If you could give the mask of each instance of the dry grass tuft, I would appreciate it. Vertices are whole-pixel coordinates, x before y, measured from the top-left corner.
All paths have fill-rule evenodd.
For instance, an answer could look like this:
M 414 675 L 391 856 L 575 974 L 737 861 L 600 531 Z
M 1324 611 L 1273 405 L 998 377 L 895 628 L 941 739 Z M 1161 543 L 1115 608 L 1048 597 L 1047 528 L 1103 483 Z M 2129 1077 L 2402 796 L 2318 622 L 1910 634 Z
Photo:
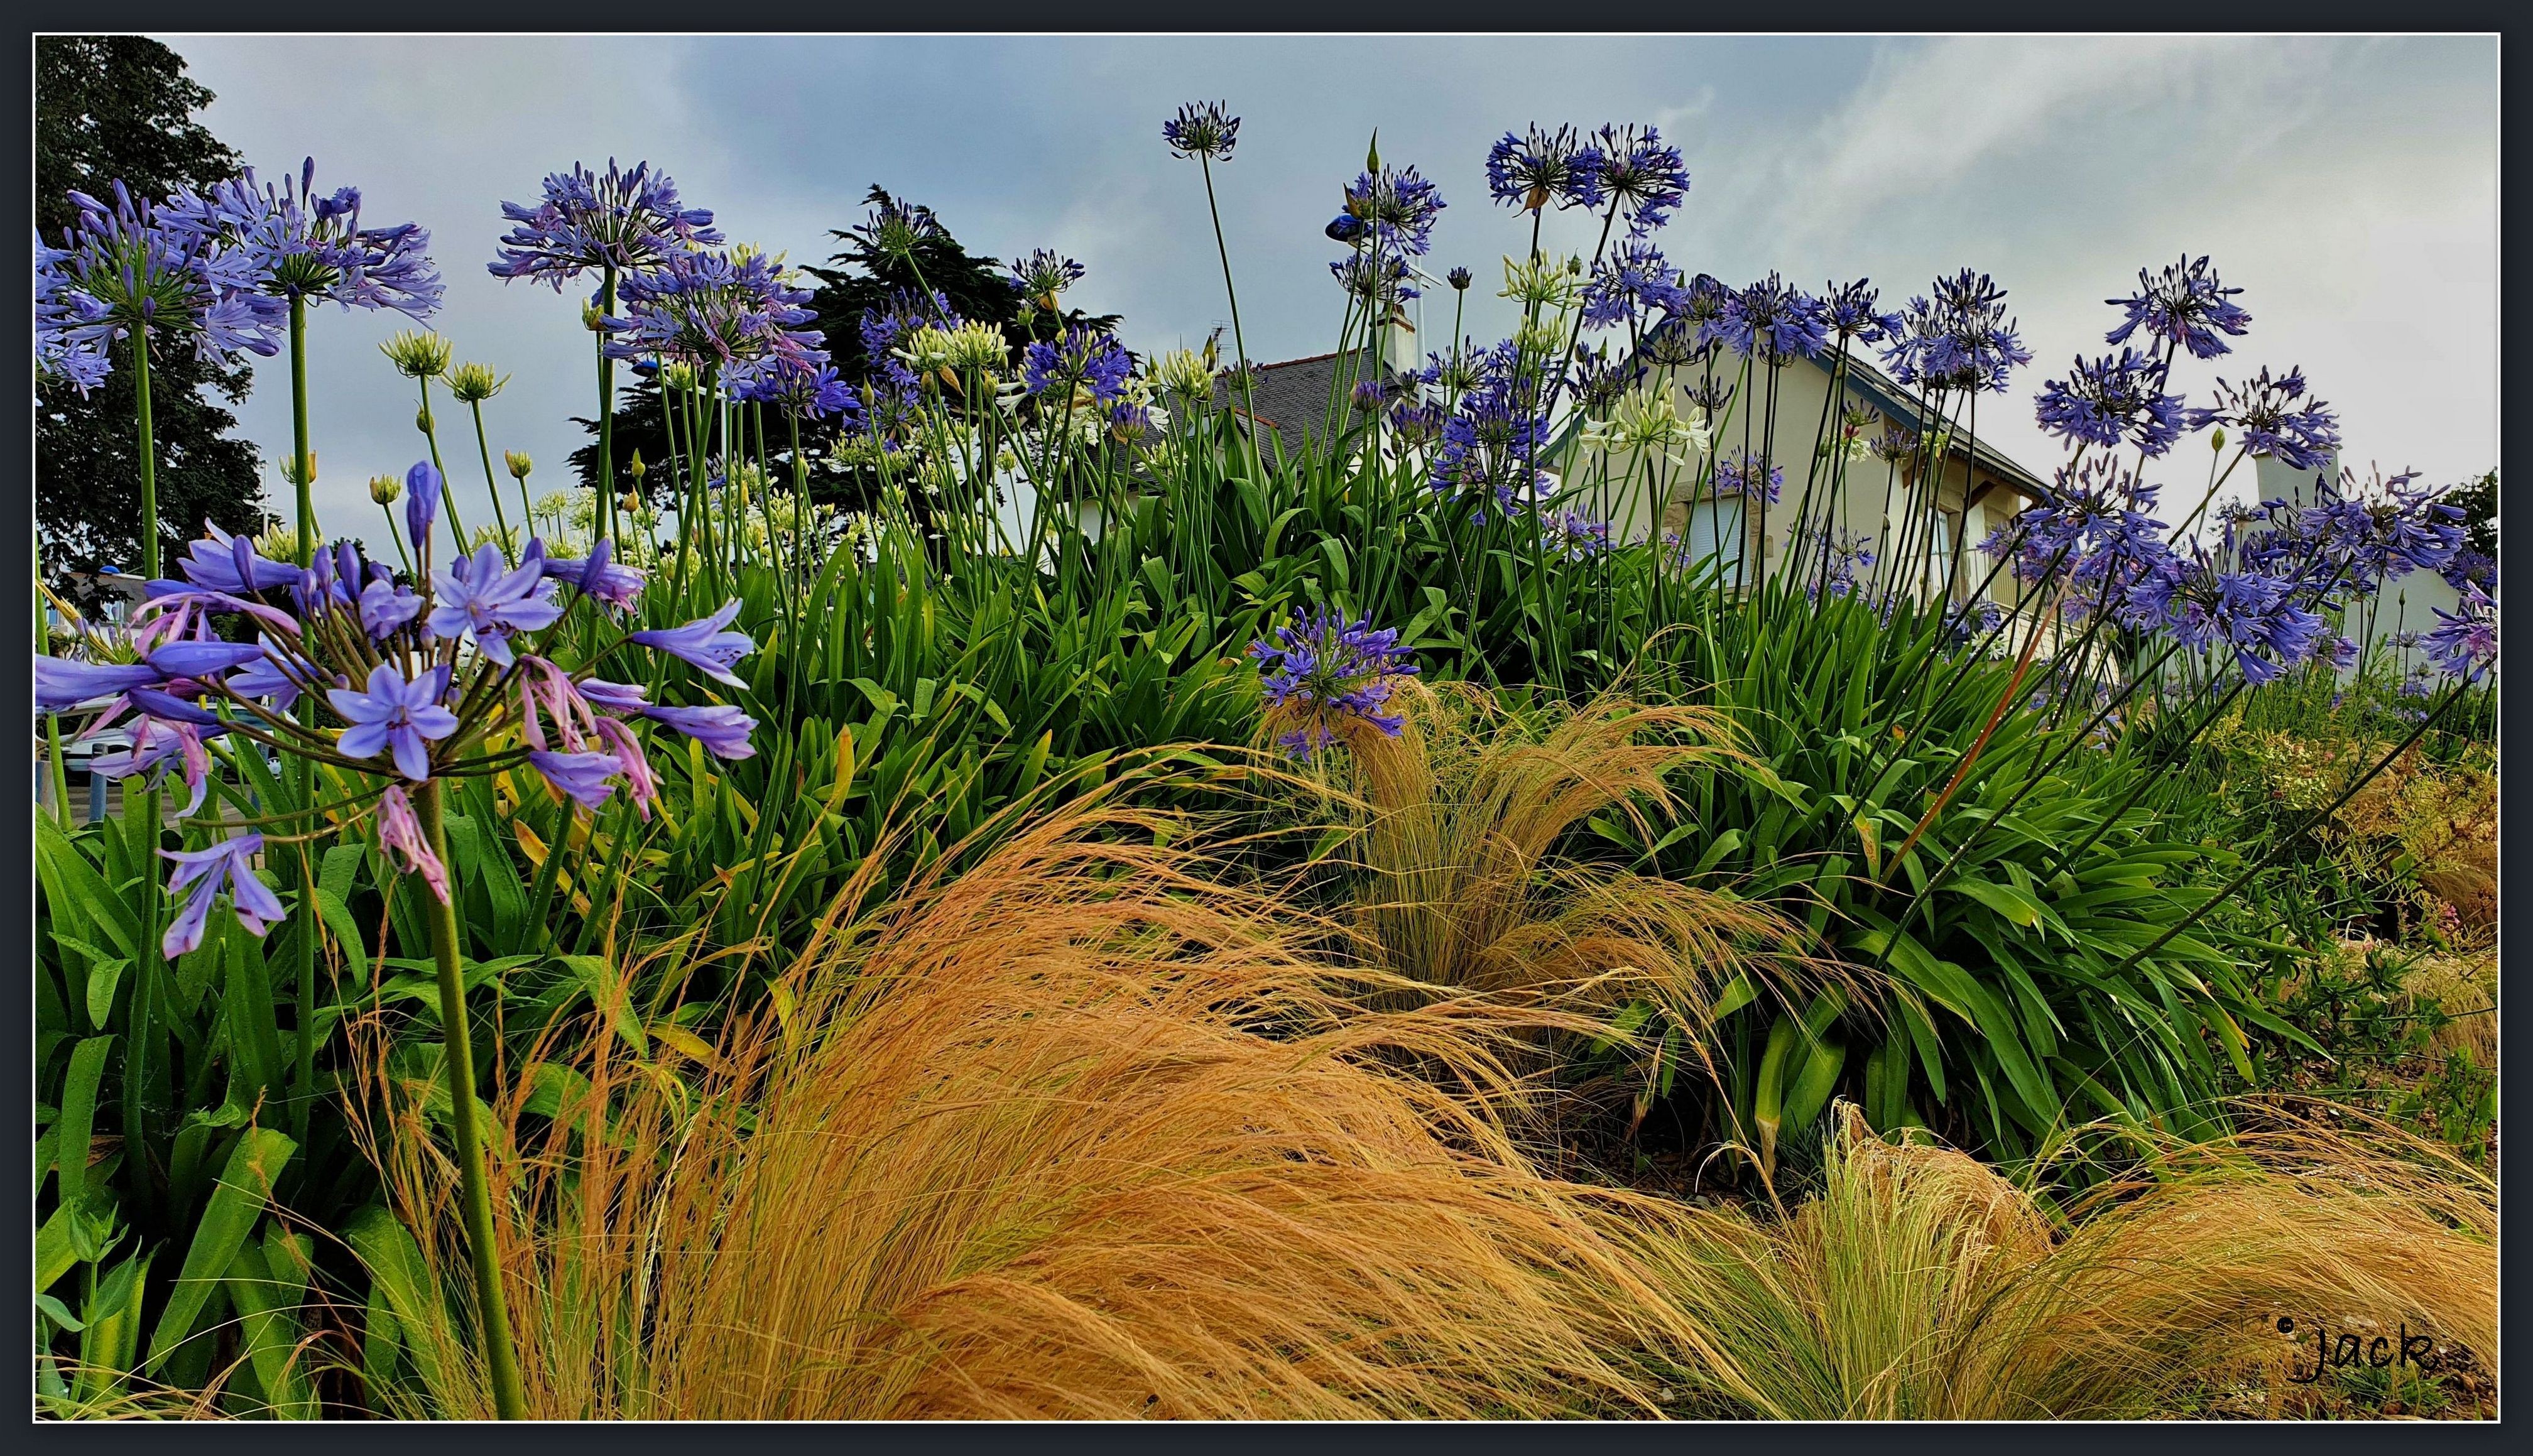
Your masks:
M 1681 770 L 1737 771 L 1747 763 L 1729 716 L 1709 707 L 1645 705 L 1614 691 L 1579 705 L 1510 714 L 1483 687 L 1399 680 L 1390 704 L 1406 721 L 1395 738 L 1358 722 L 1346 726 L 1345 753 L 1324 757 L 1318 786 L 1325 805 L 1351 831 L 1333 864 L 1352 881 L 1353 924 L 1364 956 L 1418 983 L 1524 998 L 1601 1019 L 1635 1000 L 1659 1012 L 1647 1042 L 1706 1067 L 1715 1020 L 1755 994 L 1797 1005 L 1835 970 L 1797 955 L 1801 930 L 1768 906 L 1712 888 L 1642 875 L 1560 853 L 1571 831 L 1600 815 L 1624 822 L 1647 844 L 1682 809 L 1669 779 Z M 1664 1073 L 1658 1055 L 1646 1068 L 1649 1078 Z
M 919 884 L 876 915 L 830 921 L 768 1014 L 729 1032 L 707 1066 L 632 1059 L 621 1041 L 585 1068 L 589 1091 L 561 1099 L 550 1128 L 514 1098 L 501 1112 L 515 1149 L 501 1170 L 510 1290 L 533 1410 L 544 1417 L 764 1418 L 1528 1416 L 1651 1409 L 1636 1354 L 1703 1365 L 1703 1342 L 1626 1256 L 1604 1195 L 1540 1178 L 1504 1136 L 1492 1101 L 1441 1087 L 1520 1091 L 1500 1050 L 1528 1023 L 1468 997 L 1406 997 L 1397 977 L 1336 972 L 1299 949 L 1324 933 L 1273 900 L 1226 889 L 1196 850 L 1156 847 L 1171 823 L 1123 810 L 1073 810 L 1026 830 L 956 879 Z M 462 1342 L 439 1330 L 435 1400 L 446 1415 L 484 1414 Z M 394 1169 L 409 1225 L 436 1228 L 446 1176 L 429 1157 L 402 1157 Z M 1449 1069 L 1443 1080 L 1390 1071 L 1400 1061 Z M 1366 1013 L 1368 993 L 1400 999 L 1399 1010 Z
M 2021 1189 L 1964 1154 L 1930 1145 L 1885 1143 L 1843 1106 L 1822 1194 L 1783 1222 L 1764 1224 L 1731 1213 L 1683 1215 L 1651 1248 L 1675 1299 L 1730 1344 L 1729 1375 L 1762 1393 L 1756 1401 L 1721 1400 L 1741 1414 L 1809 1419 L 2062 1419 L 2169 1412 L 2191 1388 L 2287 1360 L 2279 1317 L 2345 1328 L 2349 1316 L 2433 1332 L 2487 1357 L 2496 1340 L 2495 1186 L 2431 1145 L 2380 1128 L 2359 1136 L 2301 1121 L 2214 1145 L 2155 1147 L 2139 1174 L 2104 1188 L 2067 1211 L 2063 1235 Z

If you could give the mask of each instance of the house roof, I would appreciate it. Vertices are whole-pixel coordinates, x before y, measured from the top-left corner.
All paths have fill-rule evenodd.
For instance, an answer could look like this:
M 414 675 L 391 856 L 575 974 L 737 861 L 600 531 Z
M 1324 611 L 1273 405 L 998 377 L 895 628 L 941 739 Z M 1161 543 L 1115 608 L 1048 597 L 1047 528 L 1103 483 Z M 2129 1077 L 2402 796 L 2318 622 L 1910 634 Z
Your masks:
M 1919 395 L 1895 381 L 1861 357 L 1852 354 L 1847 357 L 1848 388 L 1897 421 L 1912 422 L 1924 418 L 1927 406 Z M 1977 465 L 2035 496 L 2046 489 L 2046 483 L 1981 439 L 1965 446 L 1957 435 L 1952 453 L 1970 452 Z M 1828 358 L 1814 358 L 1809 363 L 1826 373 L 1835 361 Z
M 1331 391 L 1363 379 L 1381 378 L 1381 363 L 1376 350 L 1362 349 L 1342 381 L 1338 373 L 1348 362 L 1335 352 L 1253 366 L 1255 378 L 1251 390 L 1257 421 L 1277 437 L 1283 449 L 1290 453 L 1318 445 L 1328 422 Z M 1217 378 L 1214 397 L 1216 406 L 1242 414 L 1242 392 Z M 1337 423 L 1342 424 L 1349 401 L 1337 399 Z
M 1847 358 L 1847 388 L 1852 393 L 1889 417 L 1912 426 L 1926 416 L 1927 406 L 1919 395 L 1890 378 L 1861 357 L 1852 353 Z M 1979 467 L 2035 498 L 2046 490 L 2046 483 L 1982 439 L 1966 444 L 1958 432 L 1949 452 L 1956 457 L 1969 452 Z M 1562 450 L 1579 426 L 1579 417 L 1570 417 L 1560 430 L 1554 450 Z M 1835 364 L 1835 356 L 1820 356 L 1805 361 L 1826 374 Z

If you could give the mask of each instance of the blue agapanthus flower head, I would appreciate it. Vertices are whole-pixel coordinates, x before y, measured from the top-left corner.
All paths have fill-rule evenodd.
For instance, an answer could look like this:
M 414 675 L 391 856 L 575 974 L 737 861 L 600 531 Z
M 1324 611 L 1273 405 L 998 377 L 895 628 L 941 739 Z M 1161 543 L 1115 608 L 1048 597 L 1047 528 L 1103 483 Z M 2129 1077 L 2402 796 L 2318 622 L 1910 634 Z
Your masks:
M 2045 431 L 2070 440 L 2114 447 L 2127 438 L 2147 457 L 2163 455 L 2180 436 L 2185 416 L 2182 397 L 2164 392 L 2166 370 L 2162 363 L 2125 347 L 2116 358 L 2107 355 L 2090 362 L 2079 357 L 2066 379 L 2046 381 L 2035 402 L 2036 419 Z
M 347 541 L 320 553 L 310 568 L 265 559 L 241 537 L 204 542 L 178 565 L 184 580 L 156 583 L 129 618 L 140 663 L 113 666 L 37 660 L 37 703 L 63 711 L 111 693 L 106 717 L 134 714 L 135 750 L 98 759 L 101 774 L 182 776 L 199 805 L 209 767 L 205 741 L 232 729 L 332 769 L 350 787 L 354 823 L 375 813 L 383 847 L 438 898 L 449 895 L 445 871 L 417 828 L 405 786 L 528 768 L 578 804 L 595 808 L 621 786 L 646 816 L 657 785 L 632 725 L 648 718 L 727 758 L 747 757 L 748 719 L 735 707 L 654 708 L 642 687 L 609 683 L 560 666 L 551 655 L 588 636 L 559 629 L 575 607 L 608 619 L 638 594 L 642 573 L 613 563 L 607 541 L 580 561 L 550 561 L 534 538 L 514 565 L 495 544 L 435 571 L 428 521 L 406 546 L 417 582 L 408 588 Z M 252 833 L 170 857 L 181 866 L 171 888 L 188 898 L 161 950 L 171 958 L 196 948 L 213 899 L 225 887 L 244 927 L 260 936 L 280 913 L 250 868 L 261 840 Z M 716 682 L 744 687 L 731 667 L 754 648 L 746 634 L 728 629 L 739 607 L 735 600 L 714 615 L 679 627 L 631 632 L 620 641 L 695 665 Z M 225 640 L 211 631 L 216 617 L 247 617 L 252 640 Z M 274 604 L 286 587 L 291 611 Z
M 1714 336 L 1737 353 L 1774 363 L 1818 356 L 1830 347 L 1829 314 L 1822 301 L 1787 283 L 1774 271 L 1764 279 L 1723 297 L 1720 313 L 1713 326 Z
M 822 334 L 808 326 L 816 320 L 809 290 L 792 286 L 766 254 L 735 251 L 673 253 L 660 265 L 625 276 L 620 290 L 624 314 L 600 320 L 608 335 L 604 348 L 611 357 L 629 360 L 653 356 L 716 371 L 778 359 L 812 367 L 827 361 Z
M 120 179 L 111 185 L 112 204 L 81 192 L 69 194 L 80 214 L 57 250 L 37 243 L 35 290 L 36 356 L 38 371 L 67 379 L 85 395 L 111 374 L 110 344 L 145 330 L 161 343 L 183 342 L 206 362 L 219 362 L 242 350 L 267 356 L 277 352 L 286 304 L 259 290 L 254 263 L 229 240 L 197 227 L 175 203 L 163 207 L 134 196 Z
M 1342 214 L 1358 219 L 1364 225 L 1360 235 L 1374 248 L 1403 257 L 1423 256 L 1428 250 L 1437 215 L 1447 205 L 1430 180 L 1423 178 L 1414 165 L 1397 169 L 1386 166 L 1363 173 L 1345 188 Z
M 1596 263 L 1586 283 L 1582 300 L 1582 320 L 1587 327 L 1607 328 L 1649 320 L 1654 311 L 1677 312 L 1688 301 L 1678 270 L 1672 266 L 1655 244 L 1648 239 L 1628 238 L 1604 254 Z
M 181 194 L 169 203 L 168 225 L 234 248 L 262 291 L 281 298 L 335 303 L 346 309 L 393 310 L 416 320 L 427 319 L 439 307 L 444 284 L 428 253 L 430 233 L 411 222 L 383 227 L 361 226 L 361 192 L 349 186 L 320 197 L 314 189 L 314 158 L 308 158 L 298 178 L 258 187 L 253 169 L 201 195 Z
M 1664 145 L 1655 126 L 1605 125 L 1592 135 L 1591 146 L 1598 155 L 1595 183 L 1604 200 L 1615 207 L 1615 215 L 1626 224 L 1631 235 L 1642 236 L 1664 225 L 1682 201 L 1690 182 L 1679 149 Z
M 1392 738 L 1403 732 L 1404 716 L 1384 712 L 1398 678 L 1417 673 L 1413 651 L 1398 646 L 1396 629 L 1373 629 L 1367 616 L 1349 623 L 1343 616 L 1321 609 L 1306 609 L 1269 638 L 1253 641 L 1248 652 L 1259 664 L 1267 707 L 1297 723 L 1277 740 L 1298 755 L 1334 743 L 1349 721 L 1364 723 Z
M 1898 332 L 1902 325 L 1899 314 L 1881 312 L 1878 292 L 1867 279 L 1860 278 L 1844 285 L 1832 282 L 1820 300 L 1826 325 L 1833 338 L 1868 344 L 1876 343 Z
M 2223 336 L 2240 336 L 2246 332 L 2252 316 L 2231 300 L 2243 290 L 2223 287 L 2205 255 L 2194 262 L 2187 258 L 2155 274 L 2141 268 L 2139 293 L 2130 297 L 2105 301 L 2124 310 L 2125 320 L 2105 335 L 2107 343 L 2121 344 L 2142 328 L 2151 338 L 2184 350 L 2197 359 L 2212 359 L 2231 351 Z
M 2301 536 L 2358 591 L 2370 591 L 2416 570 L 2442 573 L 2464 545 L 2461 509 L 2443 498 L 2438 488 L 2418 486 L 2418 471 L 2403 472 L 2386 479 L 2379 473 L 2362 485 L 2352 471 L 2343 470 L 2339 485 L 2321 489 L 2317 502 L 2303 511 L 2297 525 Z
M 1533 123 L 1525 136 L 1507 132 L 1491 147 L 1486 163 L 1490 195 L 1501 204 L 1537 211 L 1553 204 L 1560 208 L 1598 207 L 1603 199 L 1600 183 L 1601 152 L 1580 143 L 1571 126 L 1561 126 L 1552 131 Z
M 751 402 L 771 404 L 811 420 L 842 416 L 849 424 L 861 413 L 859 398 L 834 367 L 823 359 L 771 354 L 734 366 L 724 374 L 735 397 Z
M 1103 406 L 1118 400 L 1133 370 L 1132 356 L 1111 333 L 1079 325 L 1068 327 L 1061 340 L 1032 342 L 1024 353 L 1024 383 L 1027 394 L 1037 396 L 1053 390 L 1066 391 L 1078 384 L 1089 386 L 1095 400 Z
M 1340 285 L 1377 318 L 1385 317 L 1396 304 L 1421 296 L 1421 291 L 1410 282 L 1409 265 L 1402 255 L 1381 250 L 1359 250 L 1328 265 Z
M 1010 284 L 1015 291 L 1050 310 L 1055 309 L 1054 299 L 1087 274 L 1084 265 L 1049 249 L 1038 249 L 1025 258 L 1017 259 L 1010 264 Z
M 1716 459 L 1714 469 L 1715 495 L 1719 498 L 1754 496 L 1774 504 L 1780 498 L 1785 477 L 1782 465 L 1767 463 L 1763 472 L 1761 458 L 1738 451 Z
M 1162 135 L 1172 153 L 1181 159 L 1201 158 L 1229 161 L 1235 146 L 1241 118 L 1228 114 L 1227 103 L 1216 101 L 1183 104 L 1174 116 L 1163 125 Z
M 2258 375 L 2237 384 L 2218 379 L 2215 407 L 2190 410 L 2190 428 L 2196 430 L 2218 424 L 2238 431 L 2243 448 L 2251 455 L 2276 458 L 2294 471 L 2323 469 L 2340 444 L 2335 413 L 2318 397 L 2307 399 L 2307 385 L 2299 367 L 2276 379 L 2266 365 Z
M 724 243 L 709 210 L 683 206 L 673 179 L 642 161 L 626 172 L 611 158 L 603 177 L 575 161 L 570 171 L 547 175 L 541 201 L 533 205 L 502 202 L 501 212 L 513 224 L 488 270 L 496 277 L 545 282 L 560 293 L 565 282 L 590 269 L 612 268 L 620 274 L 659 265 L 674 255 Z
M 2434 609 L 2440 625 L 2422 636 L 2422 644 L 2437 667 L 2446 674 L 2468 680 L 2477 679 L 2496 662 L 2498 651 L 2498 624 L 2495 603 L 2475 584 L 2465 583 L 2456 612 Z
M 1914 296 L 1900 315 L 1901 326 L 1884 345 L 1884 360 L 1898 382 L 1957 391 L 2005 390 L 2013 368 L 2030 362 L 2032 356 L 2005 311 L 2006 291 L 1987 275 L 1968 268 L 1933 283 L 1933 300 Z

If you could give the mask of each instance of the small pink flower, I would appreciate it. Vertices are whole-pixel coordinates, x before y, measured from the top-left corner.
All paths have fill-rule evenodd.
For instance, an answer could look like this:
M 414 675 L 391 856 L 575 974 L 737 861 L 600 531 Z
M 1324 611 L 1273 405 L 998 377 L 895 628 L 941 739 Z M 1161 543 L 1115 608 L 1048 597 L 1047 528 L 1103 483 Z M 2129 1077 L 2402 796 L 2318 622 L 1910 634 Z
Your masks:
M 390 786 L 383 793 L 378 816 L 382 845 L 400 860 L 407 872 L 419 875 L 442 904 L 451 900 L 445 867 L 433 851 L 413 810 L 410 799 L 401 786 Z
M 649 766 L 641 742 L 626 726 L 617 719 L 603 717 L 596 720 L 597 736 L 617 757 L 629 794 L 644 819 L 651 818 L 650 806 L 658 791 L 658 781 Z

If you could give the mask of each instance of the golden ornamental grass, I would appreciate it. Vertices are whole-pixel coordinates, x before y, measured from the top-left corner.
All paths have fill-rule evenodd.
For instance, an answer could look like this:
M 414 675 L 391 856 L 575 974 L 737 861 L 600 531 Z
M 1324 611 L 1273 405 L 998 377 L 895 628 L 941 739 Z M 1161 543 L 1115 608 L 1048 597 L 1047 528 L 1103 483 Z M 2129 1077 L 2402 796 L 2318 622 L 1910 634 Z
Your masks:
M 1724 1369 L 1759 1397 L 1713 1396 L 1721 1410 L 1793 1419 L 2055 1419 L 2146 1416 L 2174 1411 L 2192 1390 L 2255 1370 L 2282 1377 L 2288 1355 L 2279 1317 L 2345 1328 L 2350 1317 L 2453 1340 L 2490 1362 L 2496 1350 L 2495 1186 L 2439 1149 L 2381 1128 L 2358 1135 L 2304 1120 L 2209 1145 L 2153 1147 L 2134 1175 L 2102 1187 L 2067 1211 L 2062 1232 L 2023 1189 L 1961 1152 L 1875 1138 L 1852 1106 L 1842 1105 L 1821 1194 L 1782 1222 L 1726 1213 L 1685 1213 L 1646 1246 L 1672 1297 L 1729 1351 Z
M 1271 899 L 1224 888 L 1192 849 L 1152 847 L 1157 819 L 1113 810 L 1066 813 L 1026 831 L 955 880 L 920 884 L 873 918 L 832 925 L 787 982 L 791 1011 L 750 1019 L 679 1079 L 616 1048 L 587 1067 L 590 1091 L 561 1105 L 551 1129 L 509 1101 L 505 1254 L 531 1404 L 539 1416 L 725 1418 L 1524 1416 L 1651 1411 L 1640 1353 L 1702 1365 L 1701 1339 L 1630 1261 L 1598 1194 L 1539 1177 L 1503 1135 L 1492 1102 L 1520 1090 L 1496 1048 L 1521 1018 L 1464 996 L 1370 1014 L 1362 996 L 1404 985 L 1299 954 L 1322 931 Z M 484 1414 L 462 1340 L 440 1330 L 434 1402 L 442 1414 Z M 411 1226 L 433 1229 L 443 1177 L 429 1158 L 403 1158 L 395 1177 Z M 1450 1091 L 1400 1065 L 1448 1069 Z

